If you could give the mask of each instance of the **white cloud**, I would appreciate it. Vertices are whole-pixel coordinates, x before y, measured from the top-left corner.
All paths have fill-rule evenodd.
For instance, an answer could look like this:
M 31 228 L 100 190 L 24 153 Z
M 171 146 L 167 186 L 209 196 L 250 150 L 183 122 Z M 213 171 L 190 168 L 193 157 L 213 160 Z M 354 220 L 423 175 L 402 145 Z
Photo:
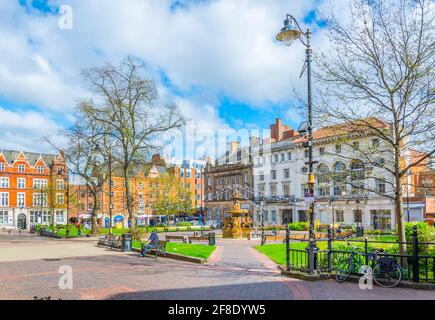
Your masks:
M 62 142 L 62 138 L 57 136 L 56 133 L 61 129 L 57 123 L 41 113 L 32 111 L 11 111 L 0 107 L 0 125 L 2 133 L 0 139 L 0 149 L 23 150 L 37 152 L 49 152 L 53 151 L 49 145 L 43 141 L 43 136 L 51 136 L 56 144 Z
M 300 17 L 304 16 L 312 5 L 312 1 L 269 1 L 249 0 L 236 1 L 220 0 L 192 6 L 187 10 L 170 11 L 170 0 L 152 1 L 133 0 L 125 1 L 94 0 L 90 1 L 71 1 L 74 17 L 74 29 L 70 31 L 58 29 L 57 18 L 51 15 L 26 14 L 24 9 L 17 4 L 1 8 L 16 19 L 1 22 L 2 50 L 7 58 L 2 63 L 3 68 L 0 78 L 1 84 L 5 84 L 12 73 L 14 86 L 20 80 L 27 93 L 7 85 L 4 93 L 30 100 L 54 108 L 60 104 L 72 103 L 80 84 L 78 77 L 80 68 L 101 63 L 106 60 L 114 62 L 129 54 L 138 55 L 153 65 L 163 69 L 169 76 L 175 85 L 182 89 L 200 85 L 258 105 L 264 100 L 279 101 L 287 97 L 290 79 L 298 76 L 303 57 L 303 47 L 287 48 L 274 42 L 274 36 L 281 26 L 281 22 L 286 12 L 290 11 Z M 35 53 L 41 58 L 38 62 L 34 60 Z M 52 1 L 58 6 L 64 1 Z M 42 69 L 39 61 L 46 61 Z M 68 88 L 75 90 L 68 93 Z M 48 72 L 55 69 L 55 73 Z
M 92 39 L 93 44 L 104 52 L 120 55 L 135 53 L 166 72 L 175 85 L 184 90 L 200 85 L 245 101 L 259 105 L 265 100 L 278 101 L 287 98 L 290 79 L 296 79 L 302 65 L 304 52 L 301 46 L 287 48 L 275 42 L 274 37 L 279 29 L 286 12 L 290 11 L 300 18 L 310 10 L 313 1 L 279 1 L 269 2 L 252 0 L 232 1 L 211 1 L 206 4 L 191 6 L 189 10 L 170 11 L 170 1 L 135 1 L 101 1 L 78 2 L 74 5 L 76 34 L 85 35 L 92 20 L 92 33 L 85 38 Z
M 297 44 L 289 48 L 274 41 L 275 33 L 281 28 L 283 19 L 288 11 L 301 19 L 314 7 L 315 0 L 284 1 L 240 0 L 218 0 L 192 4 L 185 10 L 170 11 L 171 0 L 127 0 L 123 1 L 111 0 L 75 1 L 66 1 L 72 6 L 74 21 L 73 30 L 59 30 L 58 17 L 33 10 L 30 14 L 16 2 L 4 1 L 0 4 L 0 12 L 4 18 L 0 19 L 0 49 L 2 56 L 0 63 L 0 83 L 3 98 L 17 103 L 35 105 L 44 111 L 65 113 L 65 117 L 69 117 L 76 99 L 89 95 L 80 78 L 80 69 L 109 62 L 116 63 L 127 55 L 135 55 L 145 60 L 152 70 L 163 70 L 179 92 L 190 91 L 189 97 L 175 97 L 187 117 L 195 119 L 201 133 L 229 127 L 219 116 L 215 103 L 218 96 L 225 95 L 260 108 L 264 103 L 289 101 L 291 82 L 305 84 L 298 78 L 305 54 L 302 46 Z M 64 4 L 64 0 L 51 0 L 50 4 L 57 6 Z M 205 89 L 205 94 L 195 92 L 198 86 Z M 42 114 L 34 114 L 39 122 Z

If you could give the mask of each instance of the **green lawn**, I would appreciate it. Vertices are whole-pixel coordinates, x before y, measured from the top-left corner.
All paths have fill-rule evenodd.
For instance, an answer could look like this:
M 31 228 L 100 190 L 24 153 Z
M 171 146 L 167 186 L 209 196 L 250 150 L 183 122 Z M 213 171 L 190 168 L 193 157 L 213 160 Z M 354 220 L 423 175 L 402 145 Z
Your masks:
M 256 246 L 255 249 L 268 257 L 276 263 L 285 266 L 286 262 L 286 244 L 269 244 L 262 246 Z M 304 250 L 308 247 L 308 242 L 294 242 L 290 244 L 290 248 L 296 250 Z M 326 249 L 328 243 L 322 240 L 321 242 L 317 242 L 317 246 L 322 250 Z M 299 258 L 303 259 L 302 262 L 304 261 L 304 255 L 299 255 Z
M 273 261 L 281 265 L 285 265 L 286 253 L 286 244 L 267 244 L 263 246 L 256 246 L 255 249 L 269 257 Z M 393 252 L 398 250 L 398 244 L 387 244 L 369 243 L 369 252 L 373 252 L 375 248 L 383 248 L 387 252 Z M 308 247 L 308 242 L 291 242 L 290 247 L 295 250 L 304 250 Z M 333 244 L 333 249 L 342 250 L 350 249 L 344 241 L 334 241 Z M 360 248 L 359 252 L 364 252 L 364 242 L 351 242 L 353 246 Z M 327 241 L 320 241 L 316 243 L 320 250 L 325 250 L 327 247 Z M 304 259 L 304 255 L 298 255 L 298 259 Z M 381 241 L 387 241 L 386 239 Z M 291 259 L 294 257 L 290 257 Z
M 369 241 L 373 241 L 390 242 L 395 242 L 397 241 L 397 237 L 393 235 L 366 235 Z M 351 240 L 364 240 L 365 237 L 361 237 L 359 238 L 354 238 Z
M 121 235 L 127 233 L 129 230 L 129 228 L 124 228 L 120 229 L 112 228 L 112 233 L 115 235 Z M 104 235 L 109 234 L 110 229 L 101 229 L 100 231 L 99 229 L 99 234 L 100 234 Z
M 166 246 L 166 252 L 174 253 L 186 256 L 198 258 L 207 259 L 212 253 L 215 250 L 216 246 L 212 246 L 199 244 L 192 244 L 176 243 L 168 242 Z M 133 240 L 133 248 L 141 249 L 141 241 Z
M 172 226 L 170 227 L 148 227 L 148 231 L 146 227 L 139 227 L 138 229 L 144 232 L 144 234 L 147 230 L 149 234 L 150 233 L 155 229 L 158 233 L 167 232 L 188 231 L 199 231 L 201 230 L 201 226 L 193 226 L 189 227 L 185 226 L 180 226 L 178 227 Z M 129 232 L 130 230 L 129 228 L 125 228 L 119 229 L 113 228 L 113 234 L 117 235 L 121 235 Z M 105 228 L 100 230 L 99 233 L 100 234 L 104 235 L 109 233 L 109 229 Z M 206 231 L 211 229 L 208 227 L 202 227 L 202 229 Z
M 255 249 L 268 257 L 276 263 L 283 266 L 286 266 L 286 244 L 268 244 L 263 246 L 256 246 Z M 290 265 L 294 268 L 305 268 L 307 265 L 307 261 L 308 255 L 304 253 L 296 251 L 291 251 L 290 258 Z M 423 279 L 426 275 L 426 270 L 428 279 L 433 279 L 434 266 L 432 264 L 430 259 L 425 265 L 423 259 L 421 259 L 420 268 L 420 278 Z M 375 248 L 384 248 L 385 251 L 391 253 L 398 252 L 398 244 L 376 244 L 369 244 L 369 252 L 373 252 Z M 307 242 L 291 243 L 291 248 L 295 250 L 300 250 L 304 251 L 307 246 Z M 342 251 L 351 249 L 342 242 L 333 242 L 333 248 Z M 327 265 L 327 254 L 319 254 L 319 264 L 325 269 Z M 357 252 L 364 252 L 364 243 L 352 243 L 353 246 L 361 248 Z M 333 268 L 335 268 L 339 259 L 340 259 L 341 255 L 334 255 L 332 263 L 333 263 Z M 327 242 L 317 242 L 319 249 L 322 250 L 326 249 Z M 409 277 L 409 270 L 404 269 L 401 271 Z M 364 256 L 358 256 L 362 264 L 364 263 Z M 431 254 L 435 254 L 435 249 L 429 253 Z

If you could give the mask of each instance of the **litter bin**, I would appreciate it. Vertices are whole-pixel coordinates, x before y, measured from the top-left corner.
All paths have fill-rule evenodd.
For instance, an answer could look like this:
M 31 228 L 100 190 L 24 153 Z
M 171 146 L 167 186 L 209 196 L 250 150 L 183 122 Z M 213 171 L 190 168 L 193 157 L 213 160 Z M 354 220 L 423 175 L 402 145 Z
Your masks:
M 360 226 L 361 227 L 357 227 L 356 230 L 357 237 L 363 237 L 364 235 L 364 227 Z
M 122 251 L 126 252 L 127 251 L 131 251 L 132 249 L 132 235 L 129 233 L 127 233 L 122 235 Z
M 212 233 L 211 231 L 208 235 L 208 239 L 210 247 L 211 245 L 215 245 L 216 243 L 216 237 L 214 232 Z

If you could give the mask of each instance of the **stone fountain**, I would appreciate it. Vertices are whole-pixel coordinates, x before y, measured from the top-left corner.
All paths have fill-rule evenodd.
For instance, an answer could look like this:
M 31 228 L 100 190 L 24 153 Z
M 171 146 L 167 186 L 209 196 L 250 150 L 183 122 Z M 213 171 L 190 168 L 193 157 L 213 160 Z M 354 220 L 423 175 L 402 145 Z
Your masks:
M 244 199 L 239 197 L 237 192 L 233 198 L 234 205 L 232 210 L 228 212 L 229 216 L 225 218 L 224 223 L 223 238 L 238 239 L 250 239 L 253 227 L 252 220 L 249 211 L 245 209 L 241 209 L 240 205 L 240 201 Z

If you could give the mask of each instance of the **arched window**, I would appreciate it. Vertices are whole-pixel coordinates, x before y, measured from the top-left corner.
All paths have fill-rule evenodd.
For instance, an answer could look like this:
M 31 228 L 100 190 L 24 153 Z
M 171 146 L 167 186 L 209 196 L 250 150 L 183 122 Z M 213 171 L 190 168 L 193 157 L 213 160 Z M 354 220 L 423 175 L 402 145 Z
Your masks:
M 364 186 L 365 172 L 364 163 L 360 160 L 355 159 L 351 161 L 350 167 L 352 192 L 352 194 L 362 194 L 364 191 Z
M 318 179 L 318 183 L 320 184 L 324 183 L 328 183 L 329 179 L 329 169 L 327 165 L 325 164 L 321 164 L 317 167 Z
M 343 162 L 339 161 L 334 164 L 333 168 L 334 172 L 334 195 L 336 196 L 340 196 L 345 195 L 346 189 L 346 166 Z
M 330 194 L 330 186 L 329 184 L 330 180 L 329 169 L 327 165 L 325 164 L 320 164 L 317 168 L 317 173 L 318 191 L 318 195 L 321 196 L 329 196 Z
M 338 173 L 339 172 L 344 172 L 346 169 L 346 167 L 344 163 L 340 161 L 338 162 L 336 162 L 334 166 L 334 172 Z
M 351 179 L 354 180 L 360 180 L 364 179 L 364 163 L 360 160 L 352 160 L 351 165 L 350 163 Z

